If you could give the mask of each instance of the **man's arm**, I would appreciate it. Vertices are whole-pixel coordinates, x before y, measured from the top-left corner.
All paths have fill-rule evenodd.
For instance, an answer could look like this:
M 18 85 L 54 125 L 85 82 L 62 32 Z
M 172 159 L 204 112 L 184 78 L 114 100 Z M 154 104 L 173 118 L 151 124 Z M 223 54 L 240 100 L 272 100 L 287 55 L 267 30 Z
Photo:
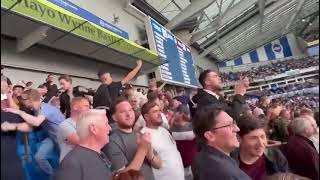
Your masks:
M 1 130 L 5 132 L 10 131 L 17 131 L 26 132 L 30 132 L 32 131 L 32 127 L 29 124 L 25 123 L 11 123 L 5 122 L 1 124 Z
M 30 115 L 26 113 L 23 111 L 11 108 L 8 108 L 4 109 L 4 111 L 13 113 L 18 115 L 24 119 L 27 123 L 33 126 L 37 126 L 36 127 L 40 126 L 43 121 L 45 120 L 45 116 L 41 115 L 37 116 Z
M 142 61 L 140 60 L 137 61 L 137 66 L 121 81 L 122 85 L 125 85 L 126 84 L 134 78 L 137 74 L 141 68 L 142 66 Z
M 129 165 L 125 170 L 129 170 L 131 169 L 139 171 L 149 150 L 151 149 L 151 134 L 148 132 L 147 132 L 142 135 L 141 136 L 138 132 L 137 136 L 137 151 L 134 158 Z
M 160 157 L 155 151 L 152 147 L 147 154 L 146 157 L 153 168 L 158 169 L 160 169 L 162 166 L 162 161 Z

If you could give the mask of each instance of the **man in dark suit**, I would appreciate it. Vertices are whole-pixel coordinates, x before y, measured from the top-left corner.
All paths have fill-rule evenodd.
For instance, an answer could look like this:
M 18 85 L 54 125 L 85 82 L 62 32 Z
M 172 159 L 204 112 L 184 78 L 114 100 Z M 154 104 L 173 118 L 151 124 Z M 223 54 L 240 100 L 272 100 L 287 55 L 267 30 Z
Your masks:
M 232 102 L 227 102 L 220 94 L 221 89 L 222 91 L 223 84 L 221 78 L 219 74 L 213 70 L 209 69 L 201 73 L 199 77 L 199 81 L 200 83 L 203 87 L 203 89 L 198 89 L 198 94 L 193 97 L 193 101 L 197 104 L 197 110 L 201 109 L 206 106 L 211 105 L 217 105 L 222 106 L 225 111 L 226 112 L 236 120 L 239 118 L 242 113 L 243 109 L 243 105 L 246 103 L 245 100 L 244 95 L 249 86 L 249 81 L 247 78 L 243 78 L 240 82 L 236 84 L 235 89 L 235 95 Z

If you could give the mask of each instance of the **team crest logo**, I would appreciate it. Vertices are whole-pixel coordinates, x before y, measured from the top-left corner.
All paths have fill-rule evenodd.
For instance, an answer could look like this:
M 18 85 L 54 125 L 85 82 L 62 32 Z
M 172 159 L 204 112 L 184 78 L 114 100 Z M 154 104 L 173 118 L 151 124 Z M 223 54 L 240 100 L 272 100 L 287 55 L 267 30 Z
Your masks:
M 275 53 L 281 53 L 283 48 L 282 47 L 280 44 L 273 44 L 272 48 Z

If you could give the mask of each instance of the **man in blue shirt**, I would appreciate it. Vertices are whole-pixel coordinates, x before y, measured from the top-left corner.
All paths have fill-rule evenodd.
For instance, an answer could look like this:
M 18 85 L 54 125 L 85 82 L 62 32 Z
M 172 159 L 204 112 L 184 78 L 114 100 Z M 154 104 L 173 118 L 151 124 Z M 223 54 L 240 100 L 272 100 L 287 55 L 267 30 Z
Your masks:
M 57 134 L 59 129 L 59 124 L 64 121 L 64 117 L 62 113 L 61 113 L 59 109 L 46 103 L 41 103 L 41 97 L 39 91 L 32 89 L 30 89 L 23 92 L 21 96 L 22 103 L 27 107 L 32 109 L 36 112 L 36 116 L 28 114 L 23 111 L 9 108 L 5 109 L 5 111 L 10 112 L 17 114 L 23 118 L 29 125 L 37 127 L 41 126 L 48 135 L 48 137 L 43 140 L 40 145 L 39 149 L 35 155 L 35 159 L 42 170 L 50 176 L 54 174 L 54 170 L 48 160 L 48 156 L 54 152 L 55 147 L 59 147 L 58 146 Z

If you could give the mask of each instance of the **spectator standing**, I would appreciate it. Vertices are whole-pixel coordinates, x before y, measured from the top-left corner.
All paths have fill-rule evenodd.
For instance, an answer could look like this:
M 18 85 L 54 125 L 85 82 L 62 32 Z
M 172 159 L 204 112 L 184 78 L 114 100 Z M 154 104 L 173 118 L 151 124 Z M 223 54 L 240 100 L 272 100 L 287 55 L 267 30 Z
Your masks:
M 237 133 L 239 130 L 235 120 L 232 119 L 227 113 L 223 111 L 222 107 L 212 106 L 205 106 L 197 112 L 193 120 L 194 132 L 199 143 L 201 150 L 197 155 L 195 160 L 192 166 L 193 176 L 194 174 L 194 180 L 210 180 L 214 179 L 229 180 L 250 180 L 249 176 L 240 169 L 234 160 L 230 157 L 230 153 L 239 147 L 239 142 L 237 138 Z
M 314 128 L 311 122 L 304 118 L 300 117 L 293 120 L 290 124 L 290 128 L 293 134 L 289 138 L 287 143 L 283 149 L 283 151 L 287 158 L 289 163 L 289 166 L 293 173 L 297 174 L 301 176 L 307 177 L 313 180 L 319 180 L 319 155 L 311 140 L 310 139 L 314 133 Z
M 135 119 L 134 113 L 133 109 L 127 99 L 123 98 L 118 98 L 112 107 L 111 111 L 116 122 L 118 126 L 118 129 L 113 131 L 110 137 L 110 141 L 103 149 L 104 152 L 110 160 L 112 164 L 112 171 L 118 171 L 127 167 L 134 157 L 137 152 L 137 139 L 138 133 L 133 131 L 133 126 Z M 155 154 L 153 149 L 150 147 L 145 160 L 141 168 L 141 173 L 145 179 L 154 180 L 153 170 L 152 172 L 151 166 L 157 169 L 161 168 L 161 160 L 159 156 Z
M 70 117 L 64 121 L 59 125 L 59 140 L 60 154 L 60 158 L 59 162 L 61 162 L 68 152 L 69 153 L 79 142 L 79 138 L 76 131 L 76 124 L 79 118 L 79 115 L 84 112 L 89 110 L 90 107 L 89 102 L 86 98 L 82 97 L 76 97 L 71 100 L 71 117 Z
M 240 169 L 241 169 L 253 180 L 261 180 L 268 176 L 278 173 L 284 173 L 289 172 L 289 167 L 288 162 L 284 155 L 278 149 L 272 148 L 266 148 L 267 146 L 266 123 L 265 120 L 261 120 L 253 116 L 247 115 L 248 116 L 243 116 L 239 119 L 238 124 L 240 129 L 239 133 L 240 141 L 240 148 L 233 152 L 232 156 L 239 165 Z
M 151 143 L 153 148 L 157 153 L 160 157 L 162 161 L 162 165 L 160 169 L 153 168 L 154 175 L 156 180 L 166 180 L 170 179 L 179 180 L 184 180 L 184 172 L 183 163 L 179 152 L 177 148 L 176 143 L 173 138 L 170 134 L 169 131 L 161 127 L 162 123 L 161 114 L 160 108 L 158 104 L 154 102 L 147 102 L 142 108 L 141 112 L 146 122 L 146 126 L 145 131 L 151 133 L 151 139 L 152 137 Z
M 79 120 L 77 124 L 77 133 L 79 137 L 79 144 L 71 151 L 67 154 L 61 163 L 59 168 L 55 176 L 55 180 L 111 180 L 112 173 L 111 169 L 112 165 L 106 156 L 101 150 L 109 141 L 109 132 L 112 130 L 108 123 L 108 120 L 103 110 L 90 110 L 85 112 L 80 115 Z M 144 134 L 138 141 L 138 149 L 133 161 L 128 166 L 125 170 L 133 169 L 134 170 L 139 171 L 143 163 L 145 157 L 150 147 L 150 136 Z
M 220 75 L 214 71 L 209 69 L 201 73 L 199 77 L 199 81 L 203 88 L 198 90 L 198 93 L 193 99 L 194 102 L 197 103 L 197 110 L 201 110 L 204 107 L 210 105 L 218 105 L 222 107 L 223 107 L 224 111 L 228 113 L 229 115 L 235 119 L 237 119 L 243 112 L 243 106 L 246 102 L 244 96 L 249 86 L 249 82 L 248 79 L 244 79 L 240 81 L 241 82 L 237 84 L 235 88 L 235 94 L 236 94 L 233 98 L 233 102 L 229 104 L 226 101 L 223 97 L 219 96 L 220 92 L 222 89 L 223 83 L 222 83 Z
M 97 90 L 94 95 L 93 102 L 93 108 L 102 107 L 106 109 L 110 109 L 111 106 L 113 102 L 115 102 L 116 98 L 119 97 L 122 91 L 124 85 L 126 84 L 135 77 L 138 73 L 142 66 L 142 61 L 138 59 L 137 64 L 137 65 L 122 81 L 118 82 L 113 82 L 113 80 L 111 74 L 104 70 L 99 72 L 98 76 L 102 84 L 101 84 Z M 113 121 L 110 113 L 108 113 L 110 124 L 114 123 Z
M 180 105 L 175 111 L 173 123 L 173 125 L 170 129 L 170 131 L 174 140 L 176 141 L 177 147 L 181 155 L 184 167 L 185 179 L 186 180 L 193 180 L 193 177 L 191 167 L 193 161 L 195 157 L 197 151 L 197 147 L 195 137 L 195 135 L 193 131 L 193 127 L 191 123 L 191 115 L 190 111 L 188 107 L 184 105 Z
M 47 77 L 46 81 L 43 85 L 47 87 L 47 92 L 45 96 L 44 102 L 47 103 L 48 103 L 53 96 L 57 96 L 58 94 L 58 89 L 56 84 L 54 84 L 54 78 L 53 74 L 49 74 Z
M 23 111 L 11 108 L 4 109 L 5 111 L 17 114 L 25 120 L 29 125 L 37 127 L 40 126 L 47 132 L 49 137 L 45 138 L 41 143 L 39 148 L 35 155 L 35 159 L 42 170 L 46 173 L 51 176 L 54 174 L 54 170 L 48 160 L 49 156 L 53 153 L 56 148 L 58 148 L 58 142 L 57 138 L 58 136 L 59 124 L 64 121 L 64 117 L 62 113 L 56 108 L 50 105 L 45 103 L 41 103 L 40 99 L 40 95 L 38 91 L 33 89 L 25 90 L 21 96 L 23 104 L 28 108 L 32 108 L 36 112 L 36 116 L 28 114 Z

